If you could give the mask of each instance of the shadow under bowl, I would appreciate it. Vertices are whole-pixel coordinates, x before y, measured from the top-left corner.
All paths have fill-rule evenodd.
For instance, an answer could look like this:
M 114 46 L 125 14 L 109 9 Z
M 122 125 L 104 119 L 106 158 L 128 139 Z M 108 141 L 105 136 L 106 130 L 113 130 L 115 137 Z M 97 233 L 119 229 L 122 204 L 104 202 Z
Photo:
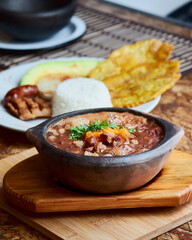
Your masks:
M 34 145 L 37 149 L 45 164 L 53 175 L 65 186 L 79 191 L 97 194 L 110 194 L 124 192 L 138 188 L 144 185 L 154 178 L 161 170 L 170 156 L 171 152 L 178 143 L 184 133 L 182 129 L 176 125 L 158 117 L 127 108 L 102 108 L 100 109 L 93 109 L 76 111 L 60 115 L 52 118 L 35 127 L 31 128 L 26 131 L 26 135 L 28 138 Z M 98 156 L 100 157 L 92 156 L 88 156 L 80 155 L 68 152 L 55 147 L 45 140 L 45 134 L 48 127 L 52 124 L 62 119 L 89 113 L 93 113 L 106 112 L 128 112 L 138 116 L 142 116 L 150 120 L 152 120 L 161 127 L 164 133 L 164 138 L 156 147 L 148 151 L 136 154 L 121 156 Z
M 77 0 L 16 0 L 0 0 L 0 28 L 5 32 L 10 35 L 14 38 L 18 40 L 25 41 L 37 41 L 45 39 L 50 37 L 64 27 L 69 21 L 73 15 L 75 11 L 77 3 Z

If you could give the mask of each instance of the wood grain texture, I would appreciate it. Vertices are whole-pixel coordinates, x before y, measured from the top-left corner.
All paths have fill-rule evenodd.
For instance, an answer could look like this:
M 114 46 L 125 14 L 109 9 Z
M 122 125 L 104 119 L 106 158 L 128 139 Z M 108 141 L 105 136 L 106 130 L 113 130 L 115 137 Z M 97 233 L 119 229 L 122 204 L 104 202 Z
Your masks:
M 114 195 L 98 195 L 82 194 L 68 190 L 63 187 L 53 183 L 51 176 L 41 161 L 40 157 L 34 149 L 34 155 L 29 158 L 26 155 L 26 160 L 18 164 L 8 171 L 5 175 L 3 185 L 6 198 L 9 203 L 14 206 L 27 211 L 36 212 L 53 212 L 70 211 L 93 210 L 104 209 L 150 207 L 165 206 L 179 206 L 189 201 L 192 197 L 192 155 L 180 151 L 174 150 L 170 158 L 165 166 L 155 179 L 154 179 L 148 184 L 137 190 L 126 193 Z
M 0 160 L 8 156 L 13 155 L 28 149 L 31 148 L 32 148 L 32 144 L 28 141 L 24 133 L 14 131 L 1 127 L 0 128 Z
M 55 240 L 59 239 L 60 240 L 68 239 L 85 240 L 99 239 L 106 240 L 122 240 L 126 239 L 135 240 L 133 239 L 141 240 L 150 239 L 179 225 L 192 218 L 192 207 L 191 203 L 186 204 L 178 207 L 156 208 L 123 209 L 119 210 L 107 210 L 64 213 L 57 213 L 34 215 L 26 215 L 7 204 L 3 197 L 2 182 L 5 173 L 17 163 L 23 160 L 30 155 L 34 155 L 34 149 L 31 149 L 5 159 L 0 161 L 0 207 L 7 211 L 26 223 L 30 225 L 50 238 Z

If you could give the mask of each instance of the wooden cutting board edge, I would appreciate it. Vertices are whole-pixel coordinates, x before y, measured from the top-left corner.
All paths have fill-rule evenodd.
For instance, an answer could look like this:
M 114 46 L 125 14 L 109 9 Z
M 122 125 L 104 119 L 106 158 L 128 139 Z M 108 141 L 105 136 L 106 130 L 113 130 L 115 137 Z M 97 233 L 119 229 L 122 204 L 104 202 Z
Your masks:
M 0 196 L 1 198 L 0 203 L 0 207 L 26 224 L 27 224 L 43 234 L 49 238 L 53 240 L 70 240 L 70 238 L 63 238 L 57 235 L 57 231 L 53 232 L 51 231 L 49 227 L 46 227 L 36 222 L 34 218 L 33 217 L 29 217 L 23 214 L 9 206 L 4 200 L 4 199 L 1 189 L 0 191 Z M 190 212 L 186 215 L 184 215 L 178 219 L 177 219 L 162 227 L 157 228 L 152 231 L 134 239 L 128 239 L 127 237 L 127 240 L 149 240 L 158 236 L 164 233 L 181 225 L 191 220 L 192 220 L 192 205 L 190 209 L 189 205 L 192 203 L 188 203 L 178 208 L 181 208 L 187 210 L 187 208 Z M 101 239 L 104 240 L 106 239 Z
M 35 222 L 33 217 L 28 217 L 30 216 L 25 215 L 13 208 L 5 202 L 4 197 L 2 193 L 3 192 L 1 188 L 0 191 L 0 207 L 5 211 L 14 216 L 18 219 L 27 224 L 33 228 L 40 232 L 49 238 L 55 240 L 64 240 L 64 239 L 56 235 L 56 233 L 54 233 L 48 228 L 44 227 L 36 222 Z
M 3 181 L 3 175 L 1 180 L 1 176 L 2 172 L 4 172 L 4 174 L 13 166 L 18 163 L 22 161 L 27 157 L 34 156 L 32 155 L 37 154 L 37 150 L 33 147 L 34 148 L 31 148 L 22 152 L 0 160 L 0 167 L 2 164 L 2 167 L 0 169 L 0 207 L 4 210 L 17 218 L 23 222 L 29 225 L 38 231 L 42 233 L 46 236 L 54 240 L 62 240 L 64 239 L 59 237 L 54 233 L 49 230 L 49 229 L 44 227 L 33 221 L 33 217 L 30 217 L 26 216 L 20 212 L 13 208 L 5 202 L 2 185 Z M 9 164 L 9 168 L 8 169 L 6 165 L 7 163 Z
M 2 185 L 2 179 L 0 179 L 0 183 L 1 187 L 0 192 L 0 207 L 6 211 L 30 226 L 39 231 L 51 239 L 56 240 L 63 240 L 70 239 L 70 237 L 68 238 L 64 238 L 60 236 L 57 235 L 57 231 L 52 229 L 51 231 L 49 227 L 50 226 L 45 225 L 41 218 L 38 219 L 38 218 L 30 216 L 25 215 L 22 213 L 13 208 L 6 203 L 4 199 Z M 179 207 L 167 208 L 168 209 L 166 215 L 167 215 L 171 214 L 171 212 L 176 210 L 176 211 L 179 216 L 170 222 L 163 226 L 159 226 L 155 229 L 141 236 L 134 238 L 136 240 L 148 240 L 155 237 L 176 227 L 192 219 L 192 206 L 191 202 L 189 202 Z M 1 176 L 3 171 L 4 173 L 9 170 L 12 166 L 28 157 L 29 157 L 37 153 L 35 149 L 36 148 L 32 148 L 23 152 L 4 159 L 0 161 L 1 168 L 0 169 L 0 174 Z M 149 212 L 150 210 L 152 215 L 153 213 L 152 209 L 145 208 L 140 211 L 142 212 L 147 210 Z M 133 210 L 138 214 L 138 209 Z M 41 224 L 37 221 L 40 219 L 41 220 Z M 7 164 L 9 164 L 9 167 L 7 167 Z M 161 210 L 163 209 L 162 207 Z M 48 214 L 51 215 L 53 214 Z

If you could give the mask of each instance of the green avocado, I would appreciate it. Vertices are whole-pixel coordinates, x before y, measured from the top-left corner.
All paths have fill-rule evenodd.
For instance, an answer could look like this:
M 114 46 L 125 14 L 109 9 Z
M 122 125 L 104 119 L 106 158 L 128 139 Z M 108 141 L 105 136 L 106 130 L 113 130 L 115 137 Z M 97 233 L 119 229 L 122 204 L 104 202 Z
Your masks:
M 64 78 L 69 76 L 70 78 L 79 77 L 86 77 L 90 71 L 96 67 L 100 62 L 103 62 L 100 60 L 72 60 L 70 61 L 52 61 L 39 64 L 31 69 L 27 72 L 24 75 L 21 81 L 20 80 L 20 85 L 37 85 L 40 80 L 42 79 L 49 78 L 47 79 L 54 78 L 55 76 L 59 76 L 59 78 Z

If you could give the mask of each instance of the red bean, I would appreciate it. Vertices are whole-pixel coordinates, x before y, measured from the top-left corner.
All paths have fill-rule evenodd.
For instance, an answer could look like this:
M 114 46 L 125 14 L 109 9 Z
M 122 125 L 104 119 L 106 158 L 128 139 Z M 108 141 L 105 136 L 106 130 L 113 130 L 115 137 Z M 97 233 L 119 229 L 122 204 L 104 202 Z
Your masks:
M 92 136 L 88 138 L 85 140 L 85 143 L 84 147 L 86 148 L 91 147 L 95 145 L 96 141 L 95 137 Z

